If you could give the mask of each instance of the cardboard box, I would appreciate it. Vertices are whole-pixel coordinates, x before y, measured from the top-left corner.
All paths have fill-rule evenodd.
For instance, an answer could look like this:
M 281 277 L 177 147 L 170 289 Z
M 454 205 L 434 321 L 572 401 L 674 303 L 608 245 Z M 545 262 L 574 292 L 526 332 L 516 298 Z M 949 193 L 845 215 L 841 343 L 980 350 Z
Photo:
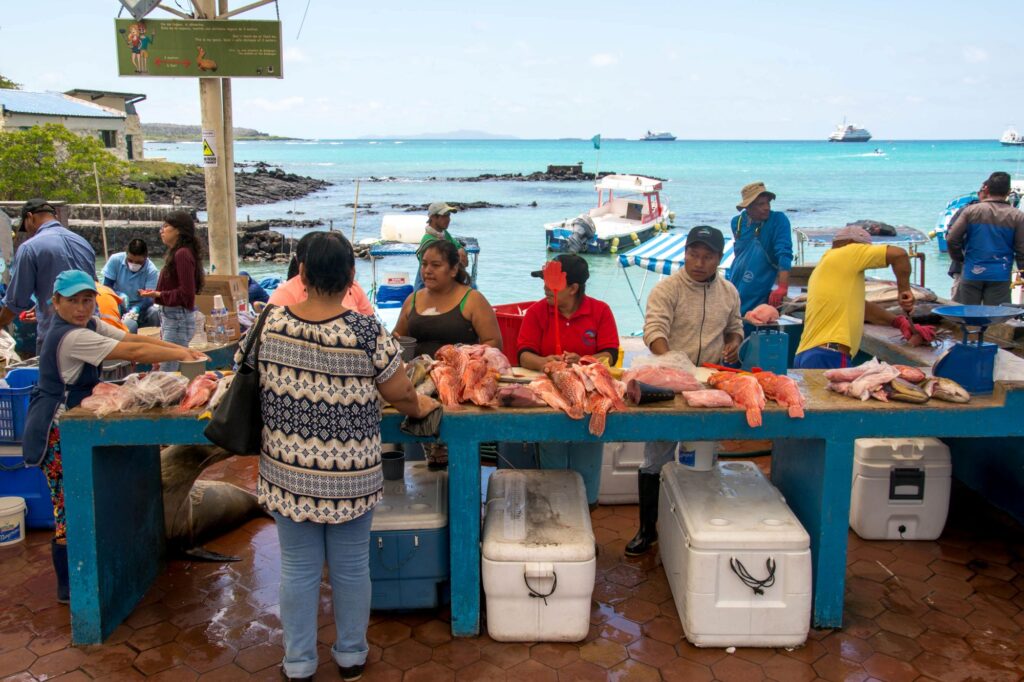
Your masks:
M 228 341 L 234 341 L 239 340 L 241 337 L 240 325 L 237 314 L 231 312 L 228 316 L 227 326 L 228 334 Z M 205 321 L 206 333 L 209 338 L 212 332 L 212 324 L 210 319 L 208 316 Z
M 214 302 L 214 295 L 197 295 L 195 298 L 195 308 L 201 312 L 204 316 L 209 317 L 212 311 Z M 224 305 L 228 312 L 233 314 L 237 314 L 239 306 L 248 307 L 247 298 L 243 299 L 231 299 L 224 296 Z
M 248 302 L 248 285 L 246 276 L 216 275 L 207 275 L 204 279 L 204 286 L 198 294 L 211 297 L 218 294 L 222 295 L 226 303 L 230 300 Z

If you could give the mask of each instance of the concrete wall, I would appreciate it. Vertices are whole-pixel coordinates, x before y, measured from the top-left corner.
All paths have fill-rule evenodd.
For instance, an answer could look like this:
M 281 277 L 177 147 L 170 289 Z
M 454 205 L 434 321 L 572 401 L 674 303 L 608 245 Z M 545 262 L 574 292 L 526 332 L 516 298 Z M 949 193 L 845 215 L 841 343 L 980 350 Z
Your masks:
M 89 136 L 100 139 L 100 131 L 115 131 L 117 146 L 107 149 L 121 159 L 127 159 L 126 141 L 125 137 L 127 124 L 124 118 L 63 117 L 26 114 L 7 112 L 5 116 L 0 119 L 0 130 L 13 131 L 32 127 L 37 125 L 56 124 L 63 125 L 69 130 L 83 136 Z

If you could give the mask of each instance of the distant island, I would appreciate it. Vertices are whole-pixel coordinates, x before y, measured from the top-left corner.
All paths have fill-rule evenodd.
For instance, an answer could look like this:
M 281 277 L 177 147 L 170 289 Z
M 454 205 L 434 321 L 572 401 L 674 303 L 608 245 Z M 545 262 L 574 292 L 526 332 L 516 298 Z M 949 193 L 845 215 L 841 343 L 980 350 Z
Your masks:
M 366 140 L 483 140 L 517 140 L 521 138 L 510 135 L 495 134 L 476 130 L 458 130 L 449 132 L 433 133 L 425 133 L 410 135 L 373 135 L 363 136 L 358 139 Z
M 201 126 L 166 123 L 143 123 L 142 127 L 145 139 L 150 142 L 164 142 L 197 141 L 201 139 Z M 234 139 L 240 141 L 269 141 L 292 140 L 297 138 L 274 136 L 251 128 L 234 127 Z

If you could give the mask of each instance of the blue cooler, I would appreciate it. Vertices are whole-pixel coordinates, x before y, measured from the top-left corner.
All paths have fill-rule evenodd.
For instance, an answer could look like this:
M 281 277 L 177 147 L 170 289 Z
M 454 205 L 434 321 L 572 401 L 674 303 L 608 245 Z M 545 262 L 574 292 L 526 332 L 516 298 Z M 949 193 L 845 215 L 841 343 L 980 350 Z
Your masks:
M 25 523 L 28 528 L 39 529 L 53 529 L 55 524 L 49 490 L 43 470 L 37 466 L 10 470 L 0 470 L 0 497 L 13 496 L 24 498 L 27 508 Z M 0 445 L 0 465 L 7 467 L 20 467 L 23 463 L 21 445 Z
M 372 588 L 371 608 L 375 610 L 402 610 L 434 608 L 448 601 L 450 597 L 448 585 L 450 576 L 449 557 L 447 471 L 430 471 L 425 462 L 406 463 L 404 479 L 399 481 L 384 481 L 383 499 L 375 508 L 371 531 L 369 559 Z
M 378 308 L 401 308 L 408 296 L 412 294 L 414 290 L 413 286 L 409 284 L 399 285 L 390 285 L 384 284 L 379 286 L 376 295 L 376 304 Z

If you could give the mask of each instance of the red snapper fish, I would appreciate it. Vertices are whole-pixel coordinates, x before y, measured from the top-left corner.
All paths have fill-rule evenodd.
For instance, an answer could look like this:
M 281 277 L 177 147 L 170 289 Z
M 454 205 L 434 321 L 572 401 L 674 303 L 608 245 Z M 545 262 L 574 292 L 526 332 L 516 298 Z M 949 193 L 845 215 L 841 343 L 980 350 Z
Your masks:
M 200 407 L 207 404 L 217 387 L 217 379 L 206 374 L 196 376 L 186 388 L 184 398 L 179 408 L 179 411 L 186 411 Z
M 587 406 L 586 388 L 583 382 L 572 368 L 564 362 L 558 361 L 552 361 L 545 364 L 544 371 L 561 394 L 572 410 L 566 413 L 573 418 L 582 418 Z
M 737 405 L 745 408 L 747 422 L 750 427 L 762 426 L 762 416 L 761 411 L 765 406 L 765 396 L 763 390 L 754 375 L 724 372 L 719 372 L 712 375 L 708 382 L 711 386 L 723 390 L 731 396 Z
M 461 391 L 459 383 L 459 379 L 455 369 L 451 366 L 446 364 L 438 364 L 431 371 L 431 378 L 436 386 L 438 391 L 438 396 L 444 407 L 449 408 L 457 407 L 460 403 L 461 399 Z
M 780 405 L 788 408 L 788 413 L 791 418 L 804 418 L 805 400 L 796 382 L 788 376 L 777 375 L 771 372 L 762 372 L 754 375 L 767 397 L 771 398 Z
M 536 379 L 530 382 L 529 387 L 534 393 L 539 398 L 551 407 L 557 410 L 561 410 L 571 418 L 576 419 L 582 419 L 584 415 L 584 409 L 571 405 L 559 391 L 550 379 L 545 377 Z
M 622 398 L 623 392 L 623 386 L 614 379 L 606 366 L 598 362 L 593 363 L 576 365 L 577 371 L 587 376 L 593 385 L 596 391 L 609 400 L 615 410 L 624 411 L 628 408 Z

